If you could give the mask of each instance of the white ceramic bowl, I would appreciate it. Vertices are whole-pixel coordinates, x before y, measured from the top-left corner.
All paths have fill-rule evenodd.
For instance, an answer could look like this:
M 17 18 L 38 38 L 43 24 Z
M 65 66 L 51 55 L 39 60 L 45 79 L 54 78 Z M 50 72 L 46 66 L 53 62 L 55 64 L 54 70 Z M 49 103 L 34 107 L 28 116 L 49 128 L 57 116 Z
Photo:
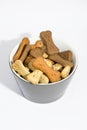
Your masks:
M 11 64 L 12 62 L 13 56 L 15 53 L 19 45 L 19 44 L 14 47 L 10 55 L 10 59 L 9 64 L 10 62 L 10 67 L 13 73 L 20 88 L 25 98 L 29 99 L 31 101 L 39 103 L 48 103 L 56 100 L 60 98 L 65 93 L 66 89 L 71 81 L 71 80 L 73 76 L 75 71 L 76 71 L 77 65 L 77 56 L 75 50 L 74 50 L 66 44 L 62 42 L 57 40 L 58 39 L 54 39 L 55 44 L 56 44 L 61 51 L 65 50 L 69 50 L 68 49 L 72 51 L 73 52 L 73 56 L 74 68 L 70 75 L 66 78 L 60 81 L 53 83 L 46 84 L 34 85 L 30 83 L 21 77 L 11 68 Z M 33 42 L 37 40 L 38 39 L 30 39 L 31 43 L 35 43 Z

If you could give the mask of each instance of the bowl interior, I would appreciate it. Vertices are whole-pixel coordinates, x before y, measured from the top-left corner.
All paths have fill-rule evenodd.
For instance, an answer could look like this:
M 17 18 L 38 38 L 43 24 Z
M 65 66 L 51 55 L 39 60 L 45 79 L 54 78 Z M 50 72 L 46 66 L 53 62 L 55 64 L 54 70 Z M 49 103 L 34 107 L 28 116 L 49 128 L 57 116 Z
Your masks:
M 71 47 L 65 43 L 61 41 L 60 41 L 55 38 L 54 41 L 54 42 L 59 49 L 60 51 L 71 50 L 73 54 L 73 57 L 74 67 L 70 75 L 65 78 L 65 79 L 59 81 L 56 83 L 61 82 L 71 77 L 71 76 L 75 71 L 77 67 L 77 55 L 75 50 Z M 16 45 L 13 49 L 10 54 L 10 58 L 9 60 L 10 68 L 13 61 L 13 57 L 18 48 L 20 43 Z M 11 69 L 15 75 L 26 82 L 28 82 L 28 81 L 21 77 L 11 68 Z M 32 38 L 34 39 L 30 38 L 29 37 L 31 44 L 36 43 L 34 42 L 40 38 Z M 48 83 L 50 84 L 54 84 L 57 82 L 54 83 Z M 45 85 L 44 83 L 43 85 Z M 20 40 L 20 42 L 21 42 L 21 41 Z M 39 83 L 39 85 L 40 85 L 40 84 Z M 41 83 L 41 85 L 42 85 L 42 84 Z

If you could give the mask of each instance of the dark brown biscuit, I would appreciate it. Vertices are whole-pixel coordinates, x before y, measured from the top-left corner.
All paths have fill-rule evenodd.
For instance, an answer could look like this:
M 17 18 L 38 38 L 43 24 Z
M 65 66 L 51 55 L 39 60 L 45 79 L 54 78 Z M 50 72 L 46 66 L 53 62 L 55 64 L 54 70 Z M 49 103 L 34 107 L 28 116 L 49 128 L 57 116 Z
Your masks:
M 55 55 L 50 55 L 49 58 L 50 59 L 60 64 L 65 67 L 65 66 L 70 65 L 68 66 L 72 67 L 74 66 L 73 62 L 71 62 L 67 60 L 66 60 L 58 55 L 59 54 L 53 54 Z
M 39 48 L 34 48 L 36 49 L 32 49 L 30 52 L 30 55 L 36 58 L 36 57 L 41 56 L 43 55 L 43 51 Z
M 30 55 L 28 56 L 27 56 L 24 62 L 25 65 L 27 66 L 29 62 L 30 62 L 33 57 Z
M 43 41 L 43 42 L 46 46 L 47 50 L 47 53 L 50 55 L 55 54 L 59 52 L 59 50 L 54 43 L 52 37 L 52 32 L 50 31 L 44 31 L 40 33 L 40 36 Z
M 24 50 L 20 58 L 20 59 L 23 63 L 26 58 L 30 50 L 30 45 L 27 45 Z
M 59 53 L 58 54 L 63 58 L 69 61 L 72 61 L 73 55 L 72 57 L 72 52 L 69 50 L 65 51 L 63 51 Z

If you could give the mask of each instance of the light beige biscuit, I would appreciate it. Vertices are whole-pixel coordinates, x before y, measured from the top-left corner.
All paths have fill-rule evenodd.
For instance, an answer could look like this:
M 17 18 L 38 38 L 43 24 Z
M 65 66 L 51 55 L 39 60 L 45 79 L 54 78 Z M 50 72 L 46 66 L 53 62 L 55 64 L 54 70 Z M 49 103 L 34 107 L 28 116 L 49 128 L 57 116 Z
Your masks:
M 43 84 L 48 84 L 49 83 L 49 79 L 46 75 L 42 74 L 42 75 L 39 82 Z
M 23 65 L 22 61 L 18 60 L 16 60 L 12 65 L 12 69 L 14 69 L 19 75 L 24 77 L 28 74 L 30 73 L 28 68 L 27 68 Z
M 25 79 L 32 83 L 33 84 L 38 84 L 43 73 L 43 72 L 39 70 L 36 70 L 34 71 L 25 77 Z

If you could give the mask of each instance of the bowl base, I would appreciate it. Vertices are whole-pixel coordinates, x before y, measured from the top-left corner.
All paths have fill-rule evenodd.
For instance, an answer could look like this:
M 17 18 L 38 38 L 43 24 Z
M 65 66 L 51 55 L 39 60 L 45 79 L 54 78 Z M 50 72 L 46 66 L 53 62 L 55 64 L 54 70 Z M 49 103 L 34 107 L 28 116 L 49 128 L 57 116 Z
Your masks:
M 59 99 L 63 96 L 65 92 L 64 92 L 60 94 L 56 97 L 53 97 L 49 99 L 43 100 L 44 99 L 40 99 L 29 97 L 24 96 L 24 98 L 25 98 L 30 101 L 33 102 L 42 104 L 51 103 Z

